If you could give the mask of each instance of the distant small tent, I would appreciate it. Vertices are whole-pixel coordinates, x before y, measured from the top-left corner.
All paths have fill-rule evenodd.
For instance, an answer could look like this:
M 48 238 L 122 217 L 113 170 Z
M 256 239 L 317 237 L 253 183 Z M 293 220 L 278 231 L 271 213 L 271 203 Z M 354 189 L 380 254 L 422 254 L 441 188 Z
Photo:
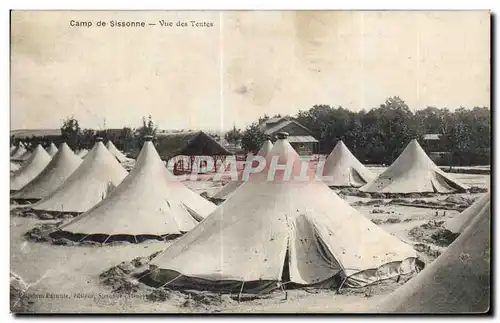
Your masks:
M 62 143 L 60 148 L 50 162 L 39 175 L 22 188 L 22 189 L 11 195 L 12 199 L 40 199 L 51 193 L 61 185 L 77 168 L 81 164 L 82 160 L 74 154 L 66 143 Z
M 56 154 L 58 150 L 54 143 L 51 142 L 47 150 L 47 153 L 52 157 Z
M 17 160 L 23 162 L 29 159 L 32 153 L 31 151 L 27 150 L 26 150 L 24 154 L 22 154 L 19 158 L 18 156 Z
M 245 182 L 241 179 L 242 175 L 242 171 L 238 174 L 239 180 L 230 182 L 225 185 L 212 196 L 212 198 L 222 200 L 227 199 L 229 195 L 233 193 L 239 187 Z M 273 145 L 270 140 L 266 140 L 260 149 L 257 155 L 262 157 L 266 157 L 272 149 Z M 252 161 L 253 155 L 247 159 L 247 163 Z
M 10 181 L 10 187 L 11 191 L 16 191 L 20 189 L 31 181 L 42 172 L 44 168 L 48 165 L 52 157 L 45 151 L 41 145 L 38 145 L 34 150 L 31 156 L 21 168 L 15 173 L 11 176 Z
M 286 139 L 279 139 L 268 156 L 265 170 L 255 174 L 201 223 L 182 237 L 151 261 L 149 272 L 145 274 L 144 282 L 168 288 L 214 290 L 227 293 L 237 292 L 254 293 L 269 292 L 284 285 L 315 286 L 337 284 L 336 279 L 345 286 L 359 287 L 384 279 L 413 271 L 417 251 L 377 226 L 357 211 L 319 180 L 296 181 L 292 182 L 286 180 L 283 170 L 278 170 L 272 180 L 268 180 L 270 158 L 278 158 L 278 165 L 287 165 L 289 160 L 294 160 L 290 174 L 297 177 L 301 168 L 300 157 Z
M 75 154 L 79 157 L 83 159 L 88 153 L 88 150 L 86 149 L 81 149 Z
M 468 189 L 468 186 L 460 183 L 452 178 L 452 176 L 446 173 L 436 166 L 432 160 L 427 155 L 415 139 L 413 139 L 404 150 L 398 158 L 394 161 L 392 165 L 376 178 L 360 188 L 360 191 L 374 193 L 413 193 L 434 192 L 443 193 L 462 192 Z
M 166 236 L 179 235 L 190 230 L 215 209 L 215 205 L 198 195 L 198 205 L 202 204 L 202 208 L 192 205 L 190 198 L 185 201 L 184 196 L 185 190 L 179 189 L 184 184 L 174 179 L 162 162 L 150 139 L 145 142 L 138 158 L 136 166 L 109 196 L 94 207 L 76 218 L 51 235 L 55 236 L 65 234 L 80 241 L 85 240 L 96 240 L 103 243 L 124 240 L 134 243 L 140 242 L 148 238 L 161 239 Z
M 488 201 L 474 218 L 470 224 L 456 240 L 449 246 L 447 250 L 421 272 L 378 304 L 374 311 L 382 313 L 409 313 L 450 314 L 484 313 L 490 309 L 490 291 L 492 287 L 490 256 L 491 252 L 490 239 L 491 208 Z
M 122 152 L 118 150 L 111 140 L 108 140 L 107 144 L 106 142 L 106 147 L 115 158 L 117 158 L 120 163 L 123 163 L 127 161 L 128 159 Z
M 10 164 L 10 172 L 14 172 L 18 171 L 21 167 L 22 166 L 17 163 L 11 161 Z
M 482 208 L 483 208 L 490 203 L 490 193 L 486 193 L 479 198 L 470 206 L 455 217 L 448 220 L 443 224 L 444 228 L 454 233 L 462 233 L 470 224 L 474 219 L 480 212 Z
M 74 213 L 81 213 L 88 210 L 106 197 L 128 174 L 116 159 L 106 148 L 103 144 L 101 138 L 97 138 L 95 145 L 80 165 L 67 179 L 60 187 L 31 207 L 35 210 Z
M 349 150 L 345 145 L 342 140 L 340 140 L 330 154 L 327 159 L 324 166 L 323 175 L 326 177 L 331 177 L 331 179 L 324 182 L 329 186 L 342 187 L 359 187 L 364 185 L 374 179 L 374 174 L 365 167 Z
M 16 149 L 12 152 L 11 157 L 11 159 L 16 160 L 22 156 L 27 151 L 23 143 L 21 142 L 20 141 Z

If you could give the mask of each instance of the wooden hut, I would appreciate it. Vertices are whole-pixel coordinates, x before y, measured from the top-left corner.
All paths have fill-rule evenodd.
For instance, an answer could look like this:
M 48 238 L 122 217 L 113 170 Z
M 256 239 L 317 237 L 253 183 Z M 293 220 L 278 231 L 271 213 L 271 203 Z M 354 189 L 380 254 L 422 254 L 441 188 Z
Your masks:
M 182 160 L 177 161 L 174 167 L 174 173 L 179 173 L 192 172 L 196 156 L 210 156 L 213 158 L 215 167 L 213 171 L 217 171 L 217 165 L 218 161 L 224 161 L 227 155 L 233 155 L 211 136 L 202 131 L 194 131 L 190 132 L 168 133 L 160 133 L 156 135 L 155 146 L 162 160 L 167 162 L 174 157 L 179 156 L 188 156 L 191 161 L 187 166 Z

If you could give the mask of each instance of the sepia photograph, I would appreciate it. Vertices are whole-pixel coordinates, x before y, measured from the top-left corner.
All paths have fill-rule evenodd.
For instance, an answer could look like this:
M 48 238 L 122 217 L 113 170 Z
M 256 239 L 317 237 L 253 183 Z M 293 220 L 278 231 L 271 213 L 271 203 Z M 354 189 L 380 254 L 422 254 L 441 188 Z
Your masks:
M 16 314 L 130 313 L 183 314 L 466 314 L 487 315 L 493 312 L 491 244 L 492 50 L 492 12 L 487 10 L 224 10 L 10 10 L 10 229 L 10 312 Z

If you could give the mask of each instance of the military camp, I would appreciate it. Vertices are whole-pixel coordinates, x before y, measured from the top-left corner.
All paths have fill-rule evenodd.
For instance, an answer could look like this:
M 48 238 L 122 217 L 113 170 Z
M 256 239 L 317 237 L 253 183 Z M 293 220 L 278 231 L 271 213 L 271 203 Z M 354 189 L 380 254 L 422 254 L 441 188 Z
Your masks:
M 491 85 L 491 11 L 471 11 L 241 11 L 48 11 L 10 10 L 10 92 L 9 185 L 6 263 L 10 271 L 10 312 L 16 314 L 248 314 L 341 314 L 398 316 L 402 314 L 491 315 L 494 311 L 494 187 Z M 140 21 L 143 27 L 105 26 L 106 21 Z M 94 21 L 91 29 L 68 25 L 68 21 Z

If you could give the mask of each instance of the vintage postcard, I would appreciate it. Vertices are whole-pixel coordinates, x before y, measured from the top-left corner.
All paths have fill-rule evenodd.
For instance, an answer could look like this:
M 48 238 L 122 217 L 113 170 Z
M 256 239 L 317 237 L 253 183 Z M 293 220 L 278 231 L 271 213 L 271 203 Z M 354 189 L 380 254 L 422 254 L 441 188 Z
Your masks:
M 485 314 L 491 312 L 490 207 L 491 153 L 491 12 L 485 11 L 45 11 L 11 10 L 10 20 L 10 308 L 12 313 L 332 313 L 406 313 Z

